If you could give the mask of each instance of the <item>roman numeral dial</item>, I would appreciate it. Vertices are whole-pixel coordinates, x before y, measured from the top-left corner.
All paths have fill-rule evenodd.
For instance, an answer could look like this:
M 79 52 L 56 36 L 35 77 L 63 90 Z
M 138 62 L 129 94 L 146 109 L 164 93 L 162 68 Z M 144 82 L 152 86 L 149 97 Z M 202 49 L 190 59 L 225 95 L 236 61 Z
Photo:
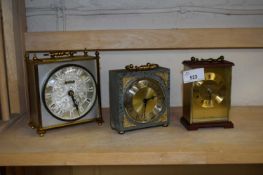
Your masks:
M 94 79 L 91 73 L 85 68 L 78 65 L 65 65 L 58 68 L 50 74 L 45 84 L 42 92 L 43 94 L 42 98 L 46 108 L 51 115 L 58 119 L 68 121 L 76 120 L 81 118 L 85 116 L 92 108 L 96 100 L 96 84 Z
M 124 98 L 124 102 L 125 110 L 128 116 L 134 121 L 140 123 L 145 123 L 150 122 L 158 118 L 163 112 L 166 108 L 164 92 L 159 84 L 156 80 L 148 78 L 144 78 L 146 79 L 140 79 L 132 83 L 126 90 L 126 92 Z

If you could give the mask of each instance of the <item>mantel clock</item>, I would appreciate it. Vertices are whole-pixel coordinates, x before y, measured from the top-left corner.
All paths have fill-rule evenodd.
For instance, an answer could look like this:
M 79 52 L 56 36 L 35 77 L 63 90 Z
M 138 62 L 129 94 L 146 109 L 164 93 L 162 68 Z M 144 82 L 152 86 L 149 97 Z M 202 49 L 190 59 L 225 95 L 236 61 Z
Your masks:
M 183 61 L 184 70 L 189 70 L 197 68 L 204 68 L 204 80 L 191 82 L 192 83 L 185 83 L 183 86 L 183 116 L 181 119 L 181 123 L 189 130 L 196 130 L 203 127 L 216 127 L 233 128 L 233 123 L 229 119 L 229 112 L 231 104 L 231 87 L 232 69 L 233 63 L 225 60 L 223 56 L 216 59 L 211 58 L 207 59 L 200 59 L 193 57 L 188 61 Z
M 26 52 L 26 58 L 28 77 L 29 98 L 30 106 L 30 120 L 29 125 L 33 128 L 37 128 L 37 133 L 41 136 L 45 135 L 46 130 L 59 127 L 92 121 L 96 121 L 100 124 L 103 122 L 101 114 L 100 90 L 99 75 L 99 54 L 97 51 L 95 56 L 91 56 L 85 51 L 68 51 L 46 52 Z
M 156 126 L 168 126 L 169 120 L 169 108 L 170 70 L 166 68 L 160 67 L 156 64 L 149 64 L 138 66 L 129 65 L 124 68 L 126 69 L 116 70 L 112 70 L 109 72 L 110 88 L 110 119 L 111 127 L 116 130 L 121 134 L 122 134 L 126 131 Z

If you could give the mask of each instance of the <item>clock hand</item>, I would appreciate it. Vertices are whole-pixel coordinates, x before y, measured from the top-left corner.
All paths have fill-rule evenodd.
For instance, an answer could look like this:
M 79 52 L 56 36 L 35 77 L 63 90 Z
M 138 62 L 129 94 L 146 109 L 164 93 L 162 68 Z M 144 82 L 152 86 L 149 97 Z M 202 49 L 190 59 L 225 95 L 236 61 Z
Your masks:
M 215 100 L 219 105 L 223 100 L 224 98 L 213 92 L 210 88 L 206 87 L 207 91 L 209 94 L 209 100 L 212 100 L 213 96 Z
M 78 106 L 78 102 L 75 100 L 74 95 L 74 91 L 70 90 L 69 89 L 68 94 L 71 98 L 73 102 L 74 106 L 77 110 L 79 115 L 80 115 Z
M 144 98 L 143 101 L 144 105 L 143 112 L 143 117 L 145 120 L 145 114 L 148 101 L 153 99 L 157 96 L 153 96 L 149 98 Z
M 152 96 L 152 97 L 144 99 L 145 101 L 146 99 L 146 103 L 150 100 L 154 99 L 156 96 Z
M 147 103 L 147 99 L 143 99 L 144 106 L 143 109 L 143 119 L 145 119 L 145 115 Z

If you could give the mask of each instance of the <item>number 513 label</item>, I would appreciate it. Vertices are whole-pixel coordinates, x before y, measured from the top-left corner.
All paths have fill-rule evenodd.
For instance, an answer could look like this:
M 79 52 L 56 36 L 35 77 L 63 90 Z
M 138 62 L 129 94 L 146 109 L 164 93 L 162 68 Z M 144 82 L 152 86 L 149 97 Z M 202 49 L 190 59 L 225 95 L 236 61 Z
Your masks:
M 204 68 L 196 68 L 198 69 L 193 69 L 185 71 L 183 71 L 183 81 L 184 83 L 188 83 L 198 81 L 204 80 Z

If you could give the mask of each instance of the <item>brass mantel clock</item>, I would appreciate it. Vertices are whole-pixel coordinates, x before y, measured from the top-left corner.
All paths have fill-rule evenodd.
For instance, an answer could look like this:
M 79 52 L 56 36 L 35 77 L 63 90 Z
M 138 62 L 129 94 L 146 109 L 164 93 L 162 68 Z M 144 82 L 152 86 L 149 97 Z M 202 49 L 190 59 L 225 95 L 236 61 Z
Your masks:
M 130 65 L 126 66 L 126 69 L 118 70 L 111 70 L 109 75 L 110 83 L 110 109 L 111 127 L 117 130 L 121 134 L 127 131 L 131 130 L 163 125 L 164 126 L 168 126 L 169 120 L 169 91 L 170 71 L 166 68 L 160 67 L 156 64 L 148 64 L 147 65 L 137 66 Z
M 200 59 L 192 57 L 190 61 L 183 61 L 184 66 L 184 70 L 199 68 L 204 68 L 204 80 L 189 83 L 185 83 L 183 87 L 183 116 L 181 119 L 181 123 L 189 130 L 195 130 L 199 128 L 206 127 L 216 127 L 233 128 L 233 123 L 229 119 L 229 112 L 231 104 L 231 78 L 233 62 L 225 61 L 223 55 L 217 59 Z
M 58 52 L 47 52 L 43 53 L 33 52 L 28 52 L 26 56 L 27 68 L 28 74 L 30 105 L 30 121 L 29 123 L 32 128 L 36 128 L 39 135 L 43 136 L 48 129 L 81 123 L 95 120 L 100 123 L 102 122 L 100 103 L 99 72 L 99 55 L 97 51 L 96 56 L 89 56 L 86 51 L 77 52 L 73 51 L 60 51 Z

